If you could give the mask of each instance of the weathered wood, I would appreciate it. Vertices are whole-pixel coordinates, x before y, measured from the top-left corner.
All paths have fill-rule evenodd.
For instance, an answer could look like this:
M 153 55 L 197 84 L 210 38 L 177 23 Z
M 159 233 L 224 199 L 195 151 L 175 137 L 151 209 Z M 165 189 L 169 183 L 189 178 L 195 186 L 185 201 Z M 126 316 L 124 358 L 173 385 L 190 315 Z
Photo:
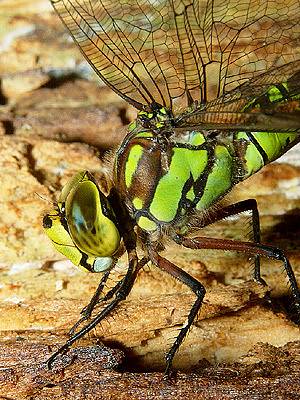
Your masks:
M 100 399 L 145 400 L 156 399 L 173 400 L 185 398 L 190 399 L 238 399 L 242 400 L 291 399 L 299 399 L 300 362 L 299 357 L 300 343 L 290 343 L 280 349 L 267 345 L 260 345 L 250 351 L 246 357 L 239 363 L 214 366 L 204 363 L 192 373 L 177 373 L 172 381 L 164 381 L 161 373 L 139 373 L 114 371 L 109 368 L 116 368 L 122 357 L 120 352 L 97 346 L 86 347 L 73 350 L 69 356 L 65 356 L 64 363 L 49 371 L 41 359 L 50 353 L 46 345 L 27 342 L 20 343 L 11 341 L 6 344 L 1 343 L 0 352 L 3 365 L 0 374 L 0 398 L 17 400 L 32 399 L 38 400 L 81 399 Z

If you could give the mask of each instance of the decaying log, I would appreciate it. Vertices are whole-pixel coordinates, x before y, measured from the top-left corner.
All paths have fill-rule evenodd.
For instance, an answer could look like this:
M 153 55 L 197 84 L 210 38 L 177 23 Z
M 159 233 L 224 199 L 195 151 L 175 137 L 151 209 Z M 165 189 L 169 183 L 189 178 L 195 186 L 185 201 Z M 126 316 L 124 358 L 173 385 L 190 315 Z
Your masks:
M 120 351 L 110 350 L 102 346 L 87 346 L 73 350 L 69 356 L 64 356 L 64 363 L 51 370 L 47 368 L 40 360 L 49 354 L 49 349 L 46 345 L 33 343 L 29 341 L 11 341 L 6 344 L 1 343 L 0 352 L 3 365 L 0 372 L 0 391 L 5 394 L 0 398 L 7 399 L 34 399 L 38 400 L 81 399 L 133 399 L 137 400 L 160 399 L 222 399 L 257 400 L 274 399 L 299 399 L 299 354 L 300 346 L 299 342 L 290 343 L 280 349 L 264 344 L 256 346 L 239 362 L 212 366 L 207 363 L 203 363 L 192 373 L 178 372 L 171 381 L 163 379 L 162 374 L 158 373 L 140 373 L 115 371 L 110 368 L 116 368 L 122 359 Z

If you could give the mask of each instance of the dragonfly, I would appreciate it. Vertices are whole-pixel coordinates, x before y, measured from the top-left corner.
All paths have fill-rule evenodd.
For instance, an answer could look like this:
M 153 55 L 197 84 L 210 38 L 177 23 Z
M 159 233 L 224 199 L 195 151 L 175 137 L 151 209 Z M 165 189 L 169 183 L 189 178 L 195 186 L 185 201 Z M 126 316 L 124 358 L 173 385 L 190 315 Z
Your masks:
M 300 54 L 299 50 L 300 30 L 300 0 L 289 0 L 284 3 L 271 1 L 193 0 L 51 0 L 54 8 L 88 62 L 102 81 L 137 110 L 137 118 L 129 125 L 127 134 L 115 153 L 109 193 L 103 193 L 90 171 L 80 171 L 66 184 L 53 208 L 44 216 L 43 227 L 56 249 L 79 267 L 90 272 L 101 272 L 102 276 L 98 287 L 89 304 L 83 309 L 81 318 L 71 330 L 69 339 L 48 360 L 49 368 L 58 356 L 68 351 L 71 346 L 115 310 L 131 291 L 139 271 L 149 262 L 186 285 L 196 296 L 186 320 L 166 356 L 166 376 L 171 373 L 173 359 L 199 311 L 205 295 L 205 288 L 199 281 L 169 260 L 161 255 L 166 238 L 185 248 L 225 250 L 242 252 L 254 258 L 254 280 L 265 286 L 260 270 L 261 256 L 282 261 L 289 281 L 296 313 L 300 316 L 300 291 L 291 265 L 283 250 L 261 243 L 259 215 L 256 200 L 250 199 L 224 206 L 221 201 L 234 187 L 286 152 L 300 141 Z M 250 212 L 254 241 L 241 241 L 201 236 L 201 228 L 242 212 Z M 121 255 L 127 253 L 126 274 L 104 295 L 104 288 Z M 100 312 L 92 313 L 99 304 L 104 304 Z

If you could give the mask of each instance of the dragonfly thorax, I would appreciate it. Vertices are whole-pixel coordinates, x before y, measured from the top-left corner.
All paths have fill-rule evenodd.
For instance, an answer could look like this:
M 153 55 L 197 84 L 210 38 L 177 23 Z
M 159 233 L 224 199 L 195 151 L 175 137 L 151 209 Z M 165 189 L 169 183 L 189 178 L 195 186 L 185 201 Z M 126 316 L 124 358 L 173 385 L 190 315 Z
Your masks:
M 177 134 L 176 129 L 165 131 L 165 126 L 154 130 L 146 129 L 138 121 L 131 125 L 131 129 L 117 152 L 114 175 L 115 186 L 131 215 L 141 229 L 148 232 L 153 232 L 163 227 L 173 226 L 177 229 L 187 224 L 187 220 L 191 214 L 205 212 L 231 190 L 233 186 L 261 169 L 265 164 L 274 160 L 286 151 L 291 145 L 298 141 L 298 135 L 290 133 L 269 134 L 265 132 L 232 132 L 226 135 L 208 135 L 210 133 L 191 130 L 184 133 Z
M 206 148 L 204 135 L 198 132 L 187 132 L 184 140 L 176 141 L 165 135 L 164 128 L 153 131 L 141 128 L 135 125 L 133 130 L 126 137 L 117 154 L 115 166 L 115 184 L 131 215 L 141 229 L 151 233 L 164 226 L 173 225 L 182 225 L 181 221 L 185 220 L 187 215 L 195 210 L 198 200 L 195 195 L 197 191 L 194 183 L 203 176 L 209 162 L 208 152 Z M 174 137 L 174 129 L 169 135 Z

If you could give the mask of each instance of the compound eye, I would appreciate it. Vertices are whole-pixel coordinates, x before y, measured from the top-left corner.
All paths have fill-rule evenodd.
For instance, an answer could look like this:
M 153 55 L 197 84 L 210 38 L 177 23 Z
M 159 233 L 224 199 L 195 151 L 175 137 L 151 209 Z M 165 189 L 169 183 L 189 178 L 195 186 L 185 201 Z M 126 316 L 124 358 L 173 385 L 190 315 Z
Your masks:
M 90 179 L 90 175 L 88 171 L 79 171 L 70 179 L 68 181 L 64 186 L 61 191 L 58 201 L 58 204 L 63 204 L 65 203 L 68 196 L 73 189 L 81 182 L 86 179 Z
M 74 188 L 70 190 L 66 198 L 65 205 L 66 219 L 71 237 L 75 245 L 83 252 L 90 256 L 99 257 L 110 257 L 116 252 L 120 244 L 120 236 L 117 228 L 114 222 L 114 217 L 113 212 L 106 198 L 100 191 L 95 183 L 87 177 L 77 183 Z
M 43 217 L 43 228 L 57 250 L 69 259 L 72 263 L 86 271 L 95 272 L 103 272 L 111 268 L 114 264 L 115 260 L 113 256 L 118 249 L 120 244 L 120 236 L 117 228 L 115 224 L 115 215 L 109 202 L 99 189 L 88 171 L 81 171 L 74 175 L 71 179 L 64 187 L 55 208 Z
M 56 250 L 68 258 L 72 263 L 85 271 L 93 272 L 97 273 L 106 271 L 113 265 L 114 259 L 110 257 L 92 257 L 80 251 L 75 245 L 68 231 L 62 223 L 61 220 L 61 215 L 57 211 L 57 209 L 52 209 L 50 213 L 45 215 L 43 219 L 43 227 L 47 235 L 51 240 Z

